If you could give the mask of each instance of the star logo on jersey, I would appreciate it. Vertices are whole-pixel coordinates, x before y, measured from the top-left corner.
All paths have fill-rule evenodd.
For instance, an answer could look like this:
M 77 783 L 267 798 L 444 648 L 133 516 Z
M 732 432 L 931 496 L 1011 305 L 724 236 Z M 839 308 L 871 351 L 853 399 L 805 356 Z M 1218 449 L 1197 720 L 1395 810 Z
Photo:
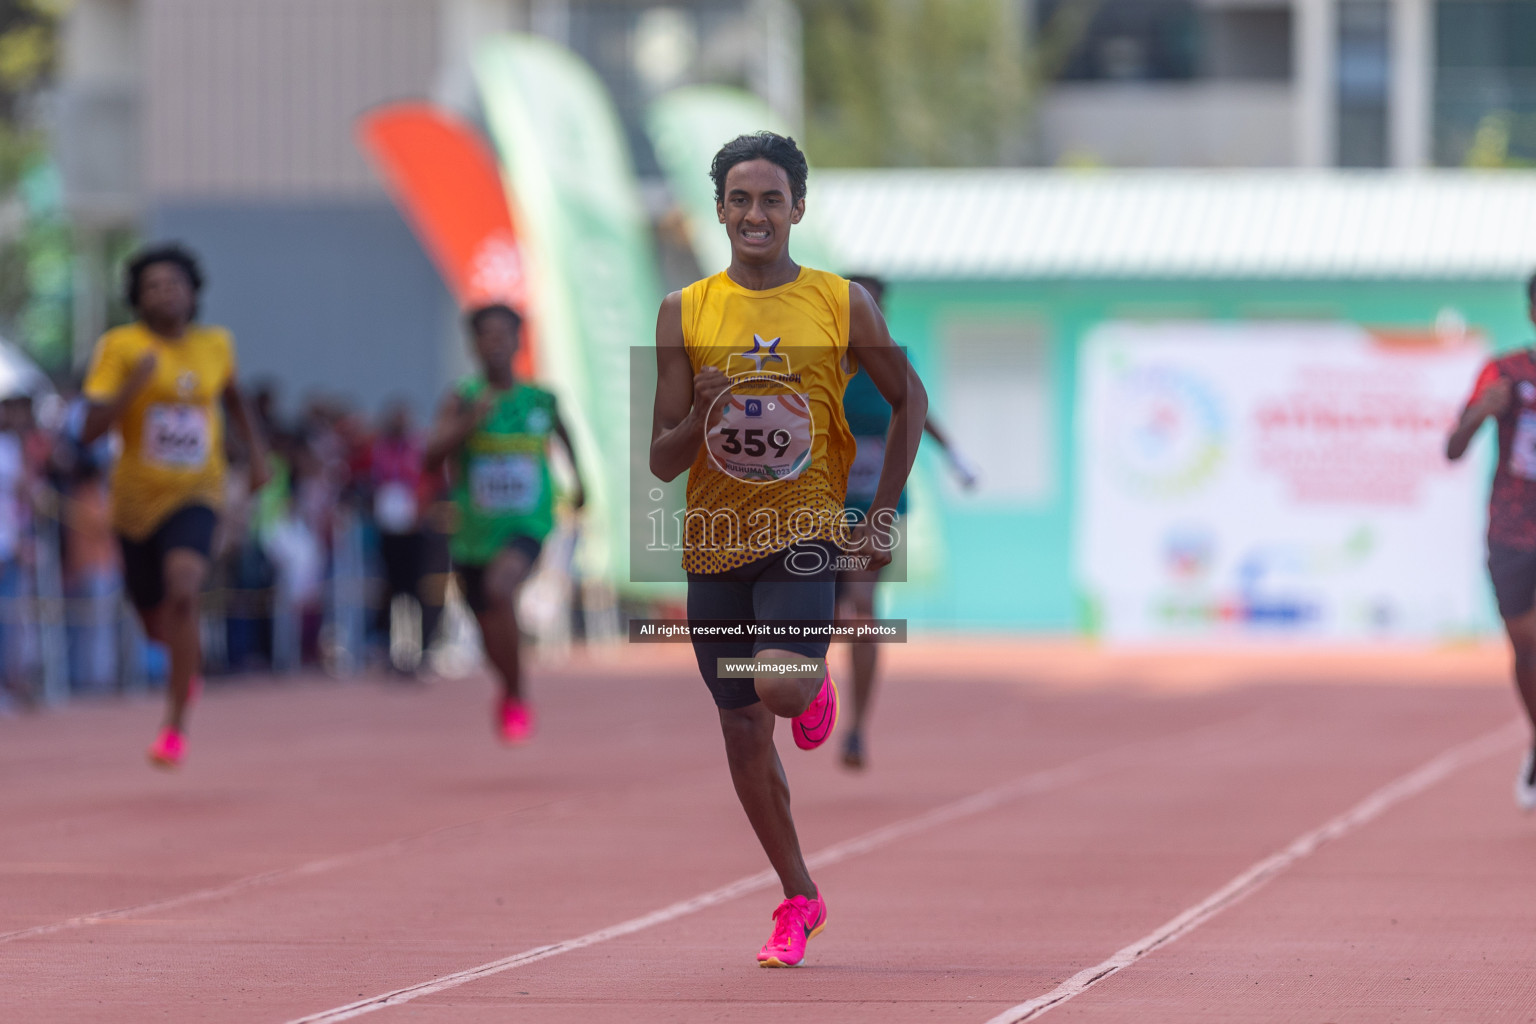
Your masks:
M 177 379 L 176 385 L 179 397 L 186 399 L 192 396 L 196 386 L 196 378 L 194 373 L 190 371 L 184 371 Z
M 732 352 L 727 355 L 725 374 L 734 380 L 760 378 L 766 376 L 786 379 L 792 375 L 790 356 L 777 351 L 782 339 L 778 336 L 768 340 L 757 334 L 753 334 L 751 348 L 744 352 Z
M 753 334 L 753 346 L 751 350 L 743 354 L 745 358 L 752 360 L 758 372 L 762 372 L 764 363 L 769 360 L 776 360 L 781 363 L 785 363 L 785 358 L 775 351 L 782 338 L 776 338 L 766 342 L 760 335 Z

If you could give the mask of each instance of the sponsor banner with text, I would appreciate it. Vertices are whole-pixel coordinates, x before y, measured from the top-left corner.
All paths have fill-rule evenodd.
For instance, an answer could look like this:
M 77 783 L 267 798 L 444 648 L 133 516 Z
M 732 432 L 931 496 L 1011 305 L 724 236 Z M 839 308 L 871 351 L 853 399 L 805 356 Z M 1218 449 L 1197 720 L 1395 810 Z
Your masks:
M 1075 562 L 1092 628 L 1110 640 L 1164 642 L 1300 639 L 1329 641 L 1434 640 L 1465 636 L 1483 626 L 1483 481 L 1477 458 L 1448 463 L 1443 444 L 1486 352 L 1475 337 L 1370 330 L 1350 323 L 1104 323 L 1084 343 L 1079 379 L 1077 448 L 1079 518 Z

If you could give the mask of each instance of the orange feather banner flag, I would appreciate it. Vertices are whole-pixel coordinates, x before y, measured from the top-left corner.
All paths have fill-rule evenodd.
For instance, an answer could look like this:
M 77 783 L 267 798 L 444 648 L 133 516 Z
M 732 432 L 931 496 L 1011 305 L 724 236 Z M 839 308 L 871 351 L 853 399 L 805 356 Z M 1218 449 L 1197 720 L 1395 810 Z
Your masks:
M 493 153 L 471 125 L 426 102 L 398 102 L 378 107 L 359 117 L 356 130 L 360 148 L 369 156 L 391 195 L 461 308 L 468 309 L 503 302 L 528 317 L 528 285 L 524 259 L 505 184 Z M 527 372 L 533 364 L 533 347 L 526 331 L 518 369 Z

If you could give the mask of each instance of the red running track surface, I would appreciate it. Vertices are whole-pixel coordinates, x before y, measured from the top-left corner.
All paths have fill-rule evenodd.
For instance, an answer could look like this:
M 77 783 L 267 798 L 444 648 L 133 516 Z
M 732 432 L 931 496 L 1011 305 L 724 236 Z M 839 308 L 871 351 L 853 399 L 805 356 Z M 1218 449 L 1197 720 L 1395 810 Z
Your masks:
M 1491 747 L 1307 855 L 1195 929 L 1048 1011 L 1047 1020 L 1264 1021 L 1528 1020 L 1536 1016 L 1536 985 L 1528 980 L 1536 905 L 1536 820 L 1517 813 L 1509 795 L 1523 734 L 1508 728 L 1516 710 L 1498 650 L 1388 656 L 1214 657 L 1104 655 L 1070 645 L 947 644 L 886 649 L 891 673 L 875 710 L 866 774 L 843 772 L 830 749 L 803 754 L 779 731 L 805 849 L 831 852 L 816 872 L 831 914 L 803 971 L 762 971 L 754 963 L 778 895 L 759 882 L 653 924 L 428 991 L 364 1016 L 371 1021 L 703 1022 L 707 1021 L 982 1022 L 1048 992 L 1204 900 L 1247 869 L 1456 745 L 1504 728 Z M 416 688 L 373 681 L 253 681 L 210 690 L 198 712 L 187 768 L 164 775 L 142 762 L 158 711 L 147 697 L 0 722 L 0 1019 L 20 1021 L 292 1021 L 605 930 L 760 873 L 765 865 L 729 787 L 714 713 L 685 648 L 668 646 L 538 668 L 531 675 L 544 729 L 531 746 L 505 750 L 491 739 L 490 684 L 483 676 Z

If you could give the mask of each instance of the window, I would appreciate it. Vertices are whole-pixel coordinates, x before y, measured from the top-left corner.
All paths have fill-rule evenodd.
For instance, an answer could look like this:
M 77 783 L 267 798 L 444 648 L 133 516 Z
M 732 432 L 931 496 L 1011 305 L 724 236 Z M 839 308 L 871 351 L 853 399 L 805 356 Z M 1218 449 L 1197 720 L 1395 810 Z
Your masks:
M 982 497 L 1034 503 L 1049 500 L 1055 489 L 1055 427 L 1048 340 L 1041 325 L 1017 319 L 951 321 L 943 335 L 947 400 L 934 402 L 934 416 L 949 431 L 959 450 L 977 466 L 981 477 L 980 490 Z
M 1102 81 L 1186 80 L 1196 77 L 1199 72 L 1200 19 L 1193 0 L 1107 0 L 1098 5 L 1084 31 L 1074 40 L 1059 77 L 1068 81 Z M 1070 16 L 1070 7 L 1082 7 L 1076 0 L 1041 0 L 1036 4 L 1037 38 L 1046 38 Z
M 1531 0 L 1442 0 L 1436 5 L 1435 44 L 1436 49 L 1434 154 L 1436 163 L 1445 166 L 1525 166 L 1536 164 L 1536 3 Z
M 1346 167 L 1385 167 L 1388 162 L 1388 99 L 1390 84 L 1389 39 L 1391 6 L 1388 0 L 1345 0 L 1338 6 L 1338 165 Z

